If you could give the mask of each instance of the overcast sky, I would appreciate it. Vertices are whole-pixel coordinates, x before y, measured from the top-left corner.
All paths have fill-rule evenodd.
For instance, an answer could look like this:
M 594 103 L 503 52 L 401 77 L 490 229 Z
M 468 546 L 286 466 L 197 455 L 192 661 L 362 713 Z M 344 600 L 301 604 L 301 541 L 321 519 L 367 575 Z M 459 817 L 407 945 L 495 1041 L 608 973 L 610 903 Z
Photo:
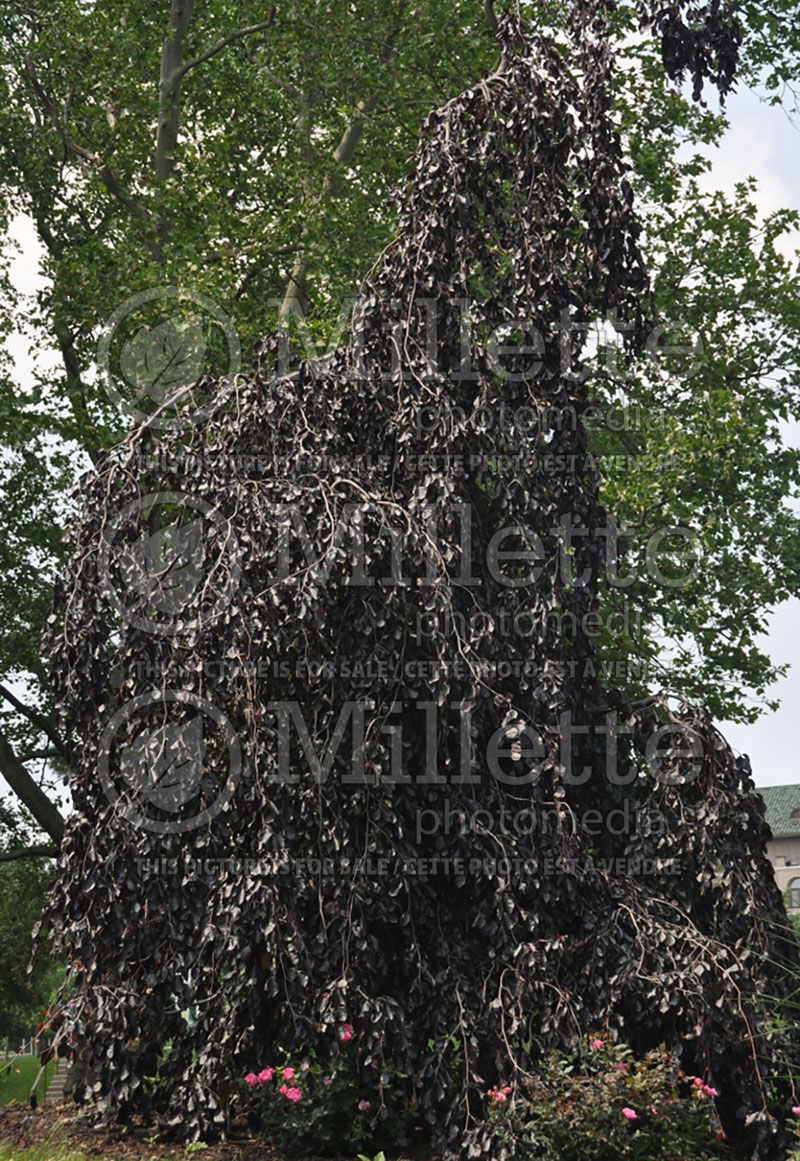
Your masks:
M 752 174 L 758 179 L 758 205 L 764 213 L 781 208 L 800 208 L 800 132 L 783 111 L 763 104 L 751 92 L 744 91 L 729 98 L 728 108 L 731 126 L 722 147 L 712 153 L 713 169 L 706 179 L 707 186 L 731 191 L 735 183 Z M 757 785 L 800 782 L 800 763 L 796 731 L 800 702 L 800 600 L 794 599 L 781 606 L 774 614 L 763 647 L 776 662 L 788 662 L 792 667 L 789 675 L 770 691 L 783 702 L 777 713 L 765 715 L 755 725 L 745 726 L 729 723 L 719 723 L 734 748 L 750 755 Z M 14 263 L 14 281 L 26 292 L 37 288 L 38 247 L 30 222 L 19 218 L 14 230 L 23 250 Z M 17 362 L 21 381 L 27 378 L 30 354 L 28 345 L 23 336 L 14 336 L 9 344 Z M 800 424 L 787 429 L 787 441 L 800 446 Z

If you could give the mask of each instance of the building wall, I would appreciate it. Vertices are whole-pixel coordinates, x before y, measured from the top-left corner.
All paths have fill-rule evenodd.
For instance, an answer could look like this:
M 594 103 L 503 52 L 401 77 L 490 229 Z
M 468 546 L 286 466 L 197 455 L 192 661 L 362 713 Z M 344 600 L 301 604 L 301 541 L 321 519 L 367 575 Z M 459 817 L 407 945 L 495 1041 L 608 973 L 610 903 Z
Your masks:
M 781 892 L 785 892 L 795 878 L 800 889 L 800 835 L 786 838 L 775 838 L 767 844 L 767 852 L 775 870 L 776 882 Z M 793 911 L 800 911 L 800 896 L 793 901 L 798 903 L 797 907 L 789 907 Z

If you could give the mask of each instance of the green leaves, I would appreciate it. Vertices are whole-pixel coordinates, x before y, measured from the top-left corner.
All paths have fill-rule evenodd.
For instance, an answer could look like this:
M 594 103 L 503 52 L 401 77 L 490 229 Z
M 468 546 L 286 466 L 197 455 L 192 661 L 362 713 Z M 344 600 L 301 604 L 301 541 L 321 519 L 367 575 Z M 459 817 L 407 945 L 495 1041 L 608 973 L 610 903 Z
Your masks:
M 146 394 L 156 403 L 161 403 L 178 388 L 189 386 L 202 376 L 206 343 L 201 316 L 193 316 L 179 323 L 171 318 L 159 326 L 151 328 L 142 327 L 123 347 L 120 353 L 120 369 L 128 383 L 136 390 L 137 395 Z
M 28 971 L 32 931 L 45 905 L 47 890 L 52 878 L 52 863 L 44 859 L 21 859 L 0 863 L 0 968 L 4 983 L 0 999 L 0 1037 L 12 1040 L 30 1035 L 36 1024 L 44 1019 L 44 1011 L 63 976 L 63 969 L 53 961 L 44 948 L 36 958 L 33 971 Z M 5 806 L 0 806 L 0 822 L 4 839 L 0 846 L 0 852 L 25 846 L 30 840 L 30 834 Z
M 632 653 L 645 658 L 667 645 L 668 655 L 653 677 L 703 701 L 721 716 L 752 721 L 766 703 L 766 689 L 779 673 L 754 641 L 765 629 L 770 610 L 795 590 L 798 522 L 791 505 L 800 485 L 797 453 L 783 447 L 779 422 L 800 415 L 800 333 L 794 264 L 780 250 L 795 225 L 796 215 L 787 211 L 760 221 L 749 186 L 741 186 L 732 200 L 718 193 L 701 194 L 692 176 L 685 176 L 677 208 L 650 208 L 648 238 L 656 301 L 661 319 L 678 322 L 677 334 L 664 333 L 669 343 L 685 349 L 674 356 L 671 373 L 662 358 L 627 360 L 623 377 L 600 373 L 596 390 L 616 431 L 600 423 L 593 426 L 595 446 L 604 466 L 603 501 L 621 525 L 632 526 L 639 541 L 669 522 L 692 530 L 702 550 L 695 584 L 656 592 L 635 585 L 625 594 L 642 613 L 642 634 Z

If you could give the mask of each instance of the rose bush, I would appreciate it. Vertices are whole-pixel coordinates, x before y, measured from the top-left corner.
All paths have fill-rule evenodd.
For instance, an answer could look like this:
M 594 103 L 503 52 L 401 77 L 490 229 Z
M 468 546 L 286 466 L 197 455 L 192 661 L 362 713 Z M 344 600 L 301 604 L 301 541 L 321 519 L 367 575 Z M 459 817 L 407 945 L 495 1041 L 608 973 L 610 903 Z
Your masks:
M 719 1091 L 705 1079 L 684 1074 L 672 1053 L 662 1046 L 636 1060 L 630 1050 L 603 1033 L 585 1038 L 574 1055 L 553 1053 L 545 1059 L 537 1075 L 517 1082 L 517 1088 L 496 1086 L 488 1091 L 489 1115 L 504 1136 L 510 1159 L 542 1158 L 548 1161 L 660 1161 L 704 1161 L 729 1155 L 714 1103 Z
M 404 1105 L 400 1074 L 390 1068 L 364 1067 L 358 1062 L 354 1026 L 346 1022 L 339 1028 L 338 1043 L 324 1063 L 312 1049 L 292 1061 L 286 1052 L 282 1064 L 247 1073 L 243 1080 L 261 1125 L 269 1129 L 271 1139 L 285 1145 L 310 1143 L 345 1148 L 361 1148 L 404 1142 L 411 1113 Z

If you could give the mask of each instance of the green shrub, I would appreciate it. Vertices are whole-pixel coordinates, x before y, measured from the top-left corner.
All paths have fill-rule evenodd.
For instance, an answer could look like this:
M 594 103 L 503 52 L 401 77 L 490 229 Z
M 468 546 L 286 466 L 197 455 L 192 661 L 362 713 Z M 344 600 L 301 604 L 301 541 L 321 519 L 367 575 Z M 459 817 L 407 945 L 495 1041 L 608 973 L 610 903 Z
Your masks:
M 382 1145 L 403 1143 L 411 1115 L 404 1103 L 403 1077 L 390 1068 L 358 1068 L 352 1024 L 346 1024 L 340 1029 L 338 1050 L 323 1064 L 312 1049 L 293 1058 L 284 1052 L 282 1062 L 246 1076 L 243 1081 L 258 1112 L 259 1121 L 268 1129 L 271 1141 L 288 1146 L 304 1144 L 358 1149 Z
M 489 1093 L 490 1116 L 515 1161 L 532 1158 L 548 1161 L 684 1161 L 688 1156 L 697 1161 L 724 1156 L 724 1137 L 714 1107 L 715 1088 L 703 1080 L 682 1074 L 673 1055 L 663 1045 L 637 1061 L 628 1048 L 614 1043 L 607 1035 L 584 1039 L 576 1056 L 550 1054 L 537 1076 L 517 1084 L 516 1091 L 509 1086 L 492 1088 Z

